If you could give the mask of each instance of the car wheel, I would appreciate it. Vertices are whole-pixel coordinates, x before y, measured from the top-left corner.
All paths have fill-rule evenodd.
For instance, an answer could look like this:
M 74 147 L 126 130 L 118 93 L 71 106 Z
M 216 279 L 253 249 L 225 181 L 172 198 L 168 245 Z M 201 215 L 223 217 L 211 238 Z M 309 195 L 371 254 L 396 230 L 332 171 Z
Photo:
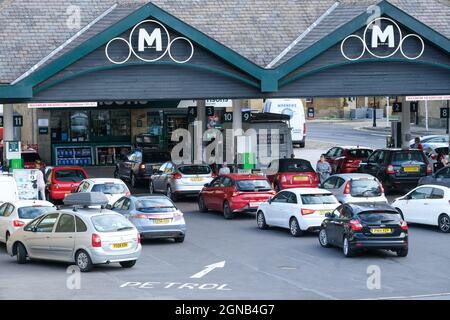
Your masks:
M 150 194 L 154 194 L 155 193 L 154 186 L 152 180 L 150 180 L 149 183 L 149 192 Z
M 204 200 L 202 196 L 199 196 L 198 201 L 198 203 L 199 211 L 204 213 L 209 211 L 208 210 L 208 209 L 205 205 Z
M 344 256 L 347 257 L 353 257 L 355 254 L 354 250 L 351 248 L 347 237 L 344 237 L 343 250 Z
M 174 238 L 174 241 L 177 243 L 183 243 L 185 239 L 185 236 L 182 236 Z
M 300 142 L 299 146 L 301 147 L 299 148 L 305 148 L 306 143 L 306 139 L 304 139 L 304 140 Z
M 124 268 L 131 268 L 136 264 L 136 260 L 132 260 L 130 261 L 126 261 L 120 262 L 120 265 Z
M 173 193 L 171 188 L 170 185 L 168 185 L 166 191 L 166 196 L 169 198 L 174 201 L 177 201 L 177 195 Z
M 258 211 L 257 216 L 257 224 L 259 229 L 263 230 L 268 229 L 268 225 L 267 225 L 265 217 L 263 212 L 262 211 Z
M 401 248 L 403 249 L 398 249 L 396 252 L 398 257 L 406 257 L 408 254 L 408 248 Z
M 448 215 L 446 214 L 442 214 L 439 218 L 438 222 L 439 230 L 444 233 L 449 233 L 450 231 L 450 219 Z
M 295 237 L 299 237 L 302 236 L 303 232 L 300 228 L 298 221 L 295 217 L 293 218 L 291 218 L 290 223 L 289 223 L 291 235 Z
M 234 218 L 234 214 L 231 209 L 228 202 L 226 201 L 225 201 L 223 206 L 223 210 L 224 218 L 228 220 L 230 220 Z
M 92 260 L 87 252 L 83 250 L 79 250 L 81 251 L 78 251 L 75 258 L 76 264 L 82 273 L 83 272 L 88 272 L 92 270 L 93 266 Z
M 328 238 L 326 230 L 323 228 L 321 228 L 319 234 L 319 242 L 322 247 L 329 248 L 330 246 L 329 241 L 328 243 Z
M 22 243 L 18 243 L 17 246 L 16 253 L 17 263 L 20 264 L 26 264 L 27 260 L 27 252 L 25 247 Z

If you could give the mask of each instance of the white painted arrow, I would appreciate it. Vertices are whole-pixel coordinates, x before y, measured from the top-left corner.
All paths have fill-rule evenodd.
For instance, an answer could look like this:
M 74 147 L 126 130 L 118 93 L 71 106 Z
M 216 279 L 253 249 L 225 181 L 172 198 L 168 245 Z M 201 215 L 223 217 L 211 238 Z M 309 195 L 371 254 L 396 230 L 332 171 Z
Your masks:
M 191 278 L 201 278 L 210 272 L 217 268 L 222 268 L 225 266 L 225 262 L 227 261 L 222 261 L 204 267 L 205 269 L 197 273 L 190 277 Z

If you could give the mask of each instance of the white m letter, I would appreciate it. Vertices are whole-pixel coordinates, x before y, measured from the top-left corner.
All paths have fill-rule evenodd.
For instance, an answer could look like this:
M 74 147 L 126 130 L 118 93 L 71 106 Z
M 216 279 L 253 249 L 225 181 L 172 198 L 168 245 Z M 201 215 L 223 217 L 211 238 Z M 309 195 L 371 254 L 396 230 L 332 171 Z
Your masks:
M 162 42 L 161 29 L 159 28 L 155 28 L 153 32 L 149 35 L 146 29 L 142 28 L 140 29 L 139 30 L 139 37 L 138 50 L 139 52 L 143 52 L 146 48 L 145 44 L 148 44 L 147 48 L 151 48 L 155 41 L 156 41 L 156 51 L 160 52 L 161 50 L 162 52 Z
M 392 25 L 387 26 L 385 30 L 381 32 L 381 28 L 377 25 L 373 25 L 372 34 L 372 48 L 377 48 L 378 46 L 378 40 L 379 38 L 381 43 L 385 43 L 388 38 L 389 38 L 389 42 L 388 46 L 392 49 L 395 45 L 394 30 Z

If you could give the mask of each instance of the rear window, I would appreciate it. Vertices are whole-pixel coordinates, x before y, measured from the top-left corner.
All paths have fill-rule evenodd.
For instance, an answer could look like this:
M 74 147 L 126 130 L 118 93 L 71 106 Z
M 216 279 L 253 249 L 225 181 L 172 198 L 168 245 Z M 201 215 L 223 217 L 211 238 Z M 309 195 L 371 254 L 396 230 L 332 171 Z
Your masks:
M 34 162 L 38 160 L 41 160 L 38 153 L 22 153 L 22 157 L 25 163 L 26 162 Z
M 194 175 L 209 174 L 211 173 L 211 169 L 209 166 L 197 165 L 193 165 L 189 166 L 185 166 L 179 167 L 178 171 L 183 174 L 190 175 Z
M 239 191 L 246 192 L 269 191 L 273 189 L 272 188 L 270 184 L 267 180 L 252 180 L 248 179 L 250 180 L 240 180 L 236 181 L 237 190 Z
M 422 152 L 418 151 L 399 151 L 401 152 L 397 152 L 393 153 L 392 158 L 392 162 L 395 163 L 400 163 L 413 161 L 414 162 L 425 162 L 424 156 Z
M 152 213 L 173 212 L 177 210 L 177 209 L 173 203 L 170 200 L 162 198 L 158 198 L 154 199 L 150 199 L 138 200 L 136 203 L 136 210 L 137 210 L 144 213 Z
M 150 163 L 163 163 L 171 160 L 170 154 L 169 153 L 159 152 L 144 152 L 143 157 L 143 162 Z
M 91 220 L 95 229 L 99 232 L 116 232 L 134 229 L 133 225 L 124 217 L 119 215 L 107 214 L 109 215 L 100 215 L 92 217 Z
M 373 179 L 360 179 L 356 180 L 352 180 L 351 183 L 351 195 L 355 197 L 377 197 L 382 195 L 380 184 L 375 180 Z
M 56 170 L 55 173 L 55 178 L 57 181 L 66 182 L 80 182 L 85 179 L 86 179 L 86 176 L 83 171 L 79 170 Z
M 352 149 L 347 151 L 349 156 L 355 158 L 364 158 L 364 159 L 369 157 L 372 152 L 372 150 L 368 149 Z
M 109 183 L 106 183 L 102 184 L 95 184 L 92 189 L 92 192 L 100 192 L 106 194 L 125 194 L 129 192 L 129 191 L 126 185 L 122 184 Z
M 314 170 L 309 161 L 303 160 L 296 160 L 292 161 L 285 161 L 280 163 L 280 172 L 314 172 Z
M 34 219 L 55 209 L 56 208 L 48 206 L 36 207 L 31 206 L 29 207 L 22 207 L 18 209 L 18 214 L 20 219 Z
M 400 222 L 401 218 L 400 214 L 398 212 L 384 211 L 366 211 L 358 214 L 358 216 L 361 220 L 363 222 L 369 224 L 396 223 Z
M 304 194 L 306 195 L 301 195 L 302 203 L 305 204 L 311 204 L 309 205 L 318 204 L 337 204 L 338 202 L 335 197 L 331 194 Z

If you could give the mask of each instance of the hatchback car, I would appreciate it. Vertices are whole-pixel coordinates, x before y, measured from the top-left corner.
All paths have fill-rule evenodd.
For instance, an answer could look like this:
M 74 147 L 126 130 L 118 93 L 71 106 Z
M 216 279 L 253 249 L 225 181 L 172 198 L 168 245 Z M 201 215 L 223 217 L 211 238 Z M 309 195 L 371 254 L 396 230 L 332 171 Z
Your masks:
M 325 155 L 326 160 L 330 164 L 333 173 L 353 173 L 358 171 L 360 163 L 366 161 L 370 155 L 374 151 L 370 148 L 357 146 L 343 146 L 341 147 L 334 147 L 327 151 Z
M 176 202 L 179 196 L 185 195 L 198 196 L 204 185 L 211 182 L 216 175 L 213 172 L 210 166 L 205 164 L 193 165 L 183 165 L 185 164 L 177 165 L 172 162 L 165 162 L 156 173 L 152 175 L 149 184 L 150 194 L 157 192 L 163 193 Z
M 417 186 L 419 179 L 432 173 L 432 168 L 423 152 L 416 149 L 403 150 L 405 149 L 380 149 L 373 152 L 368 159 L 366 163 L 361 163 L 359 171 L 362 173 L 370 174 L 374 176 L 383 184 L 384 188 L 390 190 L 396 188 L 414 187 Z
M 210 184 L 206 184 L 199 195 L 198 202 L 199 209 L 202 213 L 208 211 L 209 209 L 223 212 L 225 219 L 232 219 L 236 213 L 249 212 L 256 212 L 260 204 L 266 201 L 275 195 L 275 191 L 272 188 L 270 183 L 265 176 L 253 174 L 230 174 L 220 176 L 214 179 Z
M 130 268 L 134 266 L 140 255 L 141 251 L 140 236 L 133 224 L 120 214 L 109 210 L 92 208 L 95 206 L 105 206 L 109 200 L 101 193 L 86 193 L 84 194 L 72 194 L 66 197 L 65 205 L 74 205 L 74 209 L 56 210 L 45 214 L 35 219 L 22 228 L 12 234 L 7 244 L 7 250 L 10 255 L 16 256 L 18 264 L 25 264 L 28 258 L 58 261 L 77 264 L 81 272 L 90 271 L 94 265 L 101 264 L 118 263 L 125 268 Z
M 76 190 L 79 185 L 81 181 L 88 178 L 88 174 L 82 167 L 76 166 L 62 166 L 58 167 L 53 167 L 46 172 L 46 197 L 48 201 L 53 202 L 61 202 L 65 197 L 67 195 Z
M 184 241 L 186 232 L 186 225 L 183 213 L 176 206 L 170 199 L 162 195 L 154 195 L 152 196 L 128 196 L 120 198 L 112 207 L 112 210 L 125 216 L 129 221 L 133 223 L 140 233 L 142 239 L 161 238 L 173 238 L 176 242 L 180 243 Z
M 283 189 L 294 188 L 299 188 L 303 187 L 308 188 L 313 188 L 317 187 L 320 181 L 318 175 L 313 168 L 309 161 L 302 159 L 279 159 L 271 162 L 267 169 L 267 177 L 277 192 Z
M 319 187 L 329 191 L 334 194 L 340 203 L 354 202 L 381 202 L 388 203 L 384 193 L 384 189 L 381 183 L 374 176 L 366 174 L 350 173 L 352 174 L 337 174 L 330 177 Z
M 428 225 L 437 226 L 441 232 L 450 233 L 450 190 L 448 187 L 435 185 L 423 185 L 412 190 L 404 196 L 396 199 L 392 204 L 403 216 L 408 223 L 414 223 Z
M 36 200 L 21 200 L 19 201 L 3 203 L 0 207 L 0 242 L 6 243 L 11 235 L 16 231 L 32 220 L 50 211 L 55 211 L 55 206 L 51 203 L 46 201 Z
M 281 191 L 271 199 L 261 204 L 257 211 L 257 224 L 260 229 L 266 229 L 270 226 L 274 226 L 289 229 L 293 237 L 299 237 L 306 231 L 313 231 L 319 229 L 325 217 L 325 213 L 330 212 L 337 208 L 340 205 L 335 196 L 326 190 L 311 188 L 296 188 Z
M 323 222 L 319 234 L 319 241 L 322 247 L 328 247 L 332 246 L 341 247 L 345 256 L 348 257 L 354 256 L 358 251 L 370 249 L 383 249 L 395 251 L 399 257 L 406 257 L 408 253 L 408 227 L 401 215 L 395 208 L 387 204 L 381 203 L 347 203 L 340 206 L 331 213 L 326 214 L 326 218 Z
M 100 192 L 104 194 L 107 198 L 110 205 L 112 205 L 120 198 L 124 196 L 129 196 L 131 193 L 127 186 L 123 181 L 119 179 L 101 178 L 90 178 L 82 181 L 79 186 L 75 191 L 75 193 L 96 192 Z

